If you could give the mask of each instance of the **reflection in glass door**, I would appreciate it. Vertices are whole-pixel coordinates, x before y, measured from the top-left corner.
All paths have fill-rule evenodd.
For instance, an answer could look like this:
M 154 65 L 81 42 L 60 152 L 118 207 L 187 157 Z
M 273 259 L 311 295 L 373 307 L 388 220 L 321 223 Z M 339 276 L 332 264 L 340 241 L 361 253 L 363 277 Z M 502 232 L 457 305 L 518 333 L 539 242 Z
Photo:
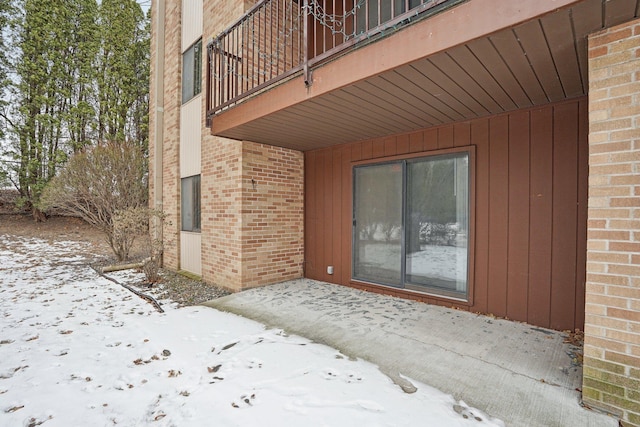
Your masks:
M 354 250 L 353 278 L 362 280 L 463 299 L 467 298 L 468 285 L 469 185 L 469 152 L 463 151 L 376 165 L 367 165 L 354 168 Z
M 355 197 L 354 236 L 354 266 L 353 271 L 354 277 L 369 281 L 397 286 L 401 284 L 402 222 L 402 163 L 397 163 L 360 167 L 356 168 L 354 173 Z
M 466 152 L 447 155 L 435 156 L 409 162 L 407 166 L 407 217 L 406 232 L 407 236 L 406 259 L 406 287 L 410 289 L 435 291 L 442 294 L 457 297 L 466 296 L 467 268 L 468 203 L 469 197 L 468 189 L 469 177 L 468 156 Z

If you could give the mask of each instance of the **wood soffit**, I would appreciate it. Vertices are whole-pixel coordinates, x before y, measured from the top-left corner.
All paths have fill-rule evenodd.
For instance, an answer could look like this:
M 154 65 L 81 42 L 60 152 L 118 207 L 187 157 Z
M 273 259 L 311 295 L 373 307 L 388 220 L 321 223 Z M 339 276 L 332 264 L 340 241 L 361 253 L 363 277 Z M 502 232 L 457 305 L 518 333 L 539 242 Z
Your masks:
M 299 77 L 245 101 L 213 118 L 211 133 L 229 138 L 252 141 L 304 151 L 352 141 L 377 138 L 458 121 L 463 121 L 582 96 L 588 92 L 587 37 L 590 33 L 640 17 L 640 0 L 584 0 L 479 38 L 474 39 L 423 58 L 312 96 L 292 96 L 293 91 L 308 92 Z M 421 26 L 415 25 L 401 30 L 410 38 L 420 39 Z M 492 10 L 487 10 L 486 15 L 477 19 L 491 19 Z M 368 47 L 384 46 L 381 40 Z

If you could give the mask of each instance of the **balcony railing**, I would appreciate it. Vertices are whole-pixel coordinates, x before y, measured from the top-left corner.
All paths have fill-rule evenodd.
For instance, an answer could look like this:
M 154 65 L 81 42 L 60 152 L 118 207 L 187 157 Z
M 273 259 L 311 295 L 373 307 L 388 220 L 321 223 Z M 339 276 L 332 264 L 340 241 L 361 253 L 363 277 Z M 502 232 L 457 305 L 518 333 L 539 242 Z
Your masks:
M 311 85 L 311 69 L 348 48 L 399 28 L 416 19 L 424 17 L 465 0 L 261 0 L 242 17 L 208 44 L 207 101 L 207 115 L 208 119 L 230 106 L 278 81 L 298 73 L 304 73 L 306 85 Z

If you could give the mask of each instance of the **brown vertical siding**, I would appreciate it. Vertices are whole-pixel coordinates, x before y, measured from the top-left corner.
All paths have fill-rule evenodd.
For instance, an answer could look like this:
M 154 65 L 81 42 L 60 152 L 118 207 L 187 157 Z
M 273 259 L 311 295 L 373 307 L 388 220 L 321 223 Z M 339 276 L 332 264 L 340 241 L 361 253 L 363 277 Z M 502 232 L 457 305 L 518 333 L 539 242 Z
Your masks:
M 317 260 L 317 252 L 316 247 L 319 240 L 317 234 L 319 228 L 317 222 L 319 208 L 316 202 L 317 197 L 307 197 L 311 194 L 317 194 L 317 187 L 319 182 L 318 165 L 316 159 L 318 153 L 307 153 L 305 156 L 304 176 L 305 174 L 305 204 L 304 245 L 305 251 L 303 267 L 303 272 L 306 277 L 313 277 L 317 274 L 314 269 L 314 261 Z
M 422 141 L 422 145 L 418 144 L 416 146 L 416 150 L 413 150 L 413 152 L 425 151 L 429 151 L 438 149 L 438 129 L 429 129 L 424 131 Z
M 509 168 L 509 187 L 508 191 L 509 205 L 508 213 L 507 268 L 507 281 L 508 285 L 507 300 L 507 317 L 515 320 L 526 321 L 528 317 L 528 301 L 529 245 L 530 173 L 530 141 L 529 112 L 515 112 L 509 116 L 509 150 L 508 154 Z
M 551 291 L 551 262 L 552 258 L 551 245 L 552 240 L 553 184 L 553 111 L 550 107 L 531 111 L 530 178 L 530 183 L 529 260 L 528 317 L 531 324 L 550 325 Z
M 408 135 L 409 137 L 409 151 L 410 153 L 423 151 L 423 144 L 424 132 L 415 132 L 413 133 Z
M 576 142 L 578 135 L 578 103 L 568 103 L 557 106 L 554 110 L 554 149 L 553 158 L 554 166 L 553 225 L 551 299 L 551 328 L 561 329 L 563 325 L 573 323 L 575 316 L 576 245 L 577 201 L 577 168 L 578 146 Z
M 357 142 L 306 152 L 305 261 L 307 277 L 437 304 L 457 307 L 559 329 L 583 328 L 584 318 L 584 273 L 586 242 L 587 158 L 586 97 L 576 100 L 380 139 Z M 400 289 L 351 282 L 352 206 L 352 163 L 365 160 L 380 161 L 387 157 L 469 145 L 476 147 L 475 184 L 475 235 L 471 305 Z M 334 275 L 328 275 L 325 268 L 334 265 Z
M 479 312 L 488 313 L 488 280 L 489 228 L 485 227 L 476 227 L 475 252 L 474 310 Z M 489 191 L 489 167 L 476 167 L 476 224 L 488 224 L 489 218 L 489 209 L 488 200 L 486 196 Z M 478 120 L 471 123 L 471 140 L 476 146 L 476 165 L 487 165 L 489 162 L 489 131 L 488 120 Z M 485 195 L 485 197 L 480 197 L 477 195 Z
M 397 137 L 396 145 L 397 153 L 398 154 L 404 154 L 409 153 L 410 147 L 410 136 L 406 134 Z
M 453 139 L 453 126 L 445 126 L 447 127 L 442 127 L 438 129 L 438 148 L 441 149 L 451 148 L 454 146 Z
M 509 151 L 508 116 L 504 115 L 489 119 L 489 165 L 478 165 L 478 167 L 489 167 L 489 190 L 487 195 L 477 194 L 477 197 L 488 197 L 489 211 L 489 222 L 485 225 L 478 223 L 478 227 L 487 226 L 489 233 L 488 312 L 500 317 L 505 317 L 507 313 L 506 307 L 507 297 L 507 267 L 506 263 L 508 252 L 508 216 L 509 206 L 508 155 Z
M 470 145 L 471 137 L 471 125 L 468 121 L 463 123 L 459 123 L 454 125 L 453 132 L 453 143 L 454 147 L 462 147 Z
M 332 220 L 332 224 L 340 224 L 341 213 L 342 209 L 342 192 L 340 188 L 342 180 L 341 172 L 345 150 L 345 147 L 340 147 L 335 151 L 334 160 L 331 165 L 332 169 L 332 201 L 331 199 L 332 207 L 331 212 Z M 332 236 L 332 247 L 331 254 L 338 254 L 338 259 L 341 259 L 342 243 L 342 235 L 333 233 Z M 334 266 L 334 276 L 340 279 L 342 271 L 348 269 L 341 263 Z
M 347 186 L 346 191 L 342 191 L 340 230 L 350 229 L 352 222 L 351 214 L 352 198 L 352 190 L 350 186 Z M 341 160 L 341 184 L 345 182 L 350 183 L 352 178 L 351 159 L 351 149 L 347 144 L 344 148 Z M 351 260 L 351 233 L 341 233 L 341 245 L 340 260 Z M 351 277 L 351 269 L 350 262 L 340 262 L 340 277 L 341 283 L 348 283 Z

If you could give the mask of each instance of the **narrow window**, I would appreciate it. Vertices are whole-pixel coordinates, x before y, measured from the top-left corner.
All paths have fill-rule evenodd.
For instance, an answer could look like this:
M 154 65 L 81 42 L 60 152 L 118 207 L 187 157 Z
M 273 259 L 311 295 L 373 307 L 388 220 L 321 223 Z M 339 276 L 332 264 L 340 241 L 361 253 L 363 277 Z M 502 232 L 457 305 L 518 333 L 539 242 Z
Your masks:
M 200 175 L 197 175 L 181 179 L 181 231 L 200 232 L 201 228 L 200 216 Z
M 182 93 L 182 103 L 185 103 L 201 92 L 202 69 L 202 40 L 200 39 L 183 53 Z
M 470 157 L 468 151 L 458 151 L 379 164 L 358 166 L 354 168 L 354 196 L 353 275 L 354 279 L 434 294 L 468 301 L 470 202 Z

